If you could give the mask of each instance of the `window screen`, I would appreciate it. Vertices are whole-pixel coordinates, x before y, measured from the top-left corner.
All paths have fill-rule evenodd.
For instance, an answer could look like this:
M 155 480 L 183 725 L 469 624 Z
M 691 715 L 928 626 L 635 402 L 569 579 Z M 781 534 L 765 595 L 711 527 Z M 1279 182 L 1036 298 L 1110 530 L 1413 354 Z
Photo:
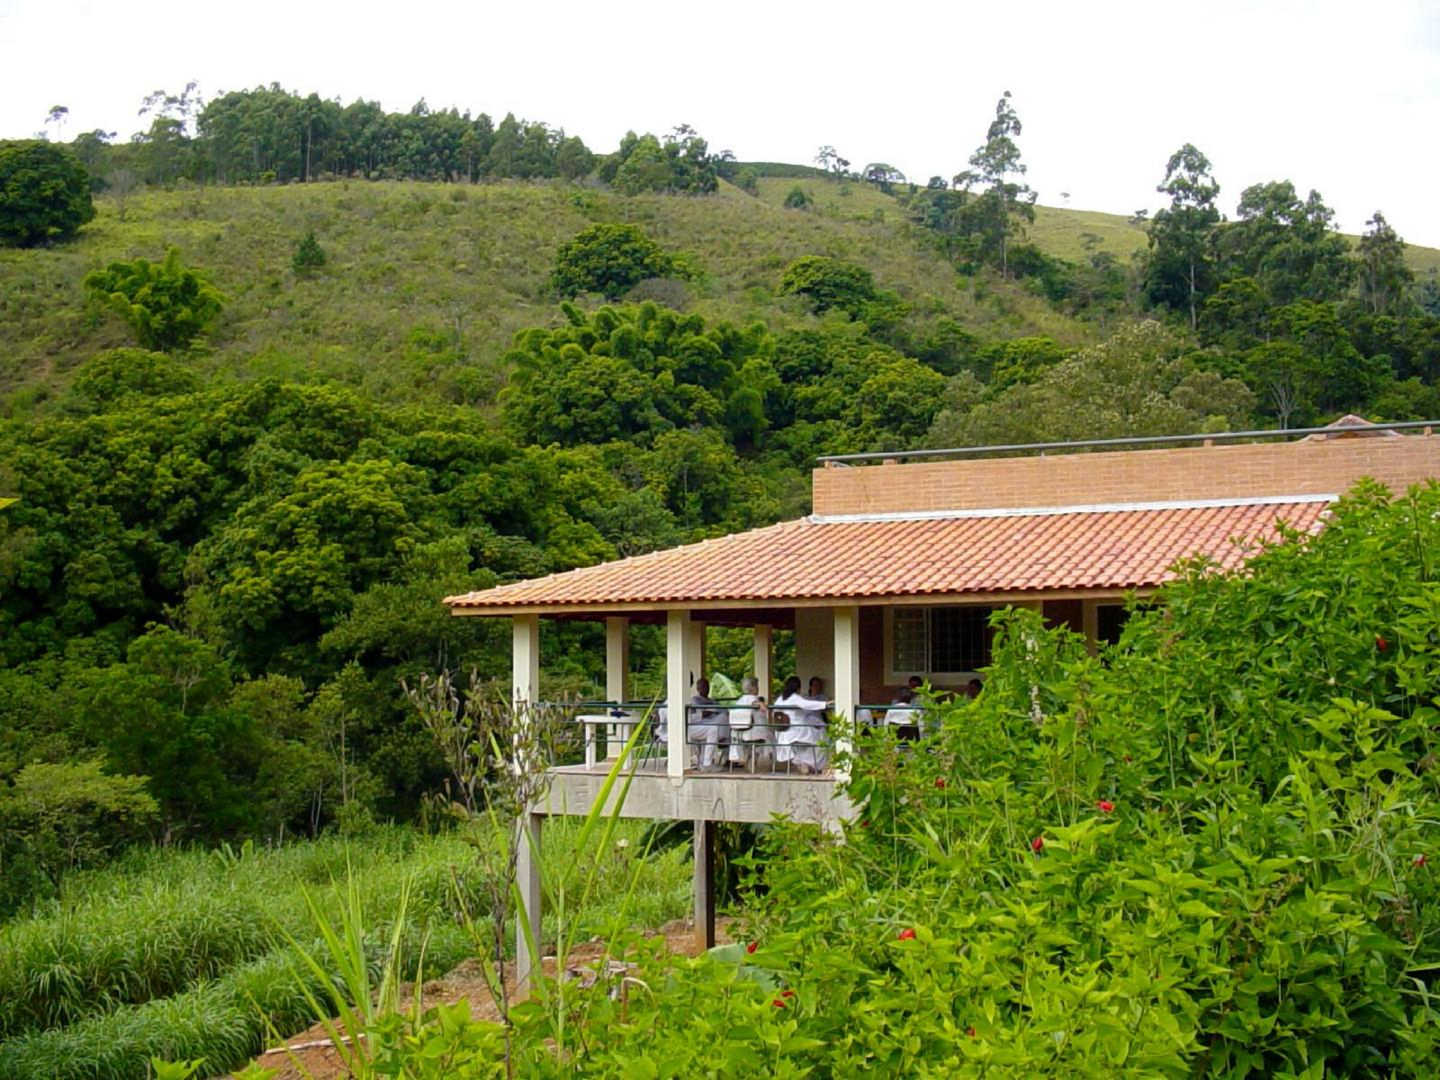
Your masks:
M 927 670 L 927 610 L 923 608 L 896 608 L 893 617 L 893 671 L 923 673 Z
M 990 629 L 988 624 L 992 609 L 988 607 L 967 607 L 930 608 L 930 653 L 928 670 L 932 673 L 958 673 L 978 670 L 990 662 Z

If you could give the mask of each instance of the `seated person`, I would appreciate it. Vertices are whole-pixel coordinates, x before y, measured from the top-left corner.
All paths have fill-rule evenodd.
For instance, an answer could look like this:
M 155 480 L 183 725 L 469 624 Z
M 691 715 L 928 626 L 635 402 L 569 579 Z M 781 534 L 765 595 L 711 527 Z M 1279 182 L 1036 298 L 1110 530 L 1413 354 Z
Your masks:
M 793 675 L 786 680 L 780 697 L 776 699 L 772 709 L 788 717 L 788 725 L 777 733 L 776 762 L 794 764 L 802 773 L 821 773 L 828 764 L 828 750 L 825 745 L 829 704 L 823 697 L 823 681 L 818 677 L 811 678 L 808 697 L 800 695 L 800 679 Z
M 721 754 L 718 747 L 729 743 L 729 723 L 726 710 L 714 708 L 693 708 L 717 705 L 709 696 L 710 686 L 708 679 L 702 677 L 696 681 L 694 694 L 688 714 L 688 741 L 699 746 L 698 765 L 701 770 L 711 770 L 721 767 Z
M 908 686 L 896 692 L 891 706 L 886 713 L 886 722 L 895 727 L 897 736 L 902 739 L 918 739 L 920 735 L 920 725 L 925 712 L 915 701 L 915 694 Z
M 768 771 L 773 768 L 775 732 L 770 722 L 770 714 L 763 698 L 758 696 L 758 680 L 754 677 L 747 677 L 742 682 L 742 695 L 736 699 L 736 706 L 752 706 L 732 710 L 730 716 L 730 736 L 729 763 L 745 765 L 752 769 Z

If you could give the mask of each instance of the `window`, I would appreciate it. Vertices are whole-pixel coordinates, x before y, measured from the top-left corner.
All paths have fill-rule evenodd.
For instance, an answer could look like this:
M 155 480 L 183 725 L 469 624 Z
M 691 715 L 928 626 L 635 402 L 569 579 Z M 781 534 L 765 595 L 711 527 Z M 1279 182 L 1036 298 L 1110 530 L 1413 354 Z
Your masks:
M 1129 614 L 1124 605 L 1116 604 L 1103 604 L 1097 606 L 1097 639 L 1101 642 L 1113 645 L 1117 643 Z
M 990 663 L 990 646 L 992 635 L 988 622 L 993 609 L 987 606 L 954 606 L 950 607 L 901 607 L 890 610 L 889 681 L 899 681 L 899 677 L 915 674 L 942 681 L 944 676 L 970 674 Z

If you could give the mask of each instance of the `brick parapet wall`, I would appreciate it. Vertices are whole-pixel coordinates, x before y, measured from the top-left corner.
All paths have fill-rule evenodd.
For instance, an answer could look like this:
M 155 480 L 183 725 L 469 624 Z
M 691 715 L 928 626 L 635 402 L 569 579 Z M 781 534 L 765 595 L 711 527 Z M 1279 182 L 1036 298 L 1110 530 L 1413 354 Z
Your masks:
M 1343 493 L 1363 477 L 1373 477 L 1397 493 L 1429 478 L 1440 478 L 1440 435 L 1352 436 L 1301 441 L 1104 452 L 1061 455 L 822 467 L 813 471 L 813 510 L 824 515 L 1009 508 Z

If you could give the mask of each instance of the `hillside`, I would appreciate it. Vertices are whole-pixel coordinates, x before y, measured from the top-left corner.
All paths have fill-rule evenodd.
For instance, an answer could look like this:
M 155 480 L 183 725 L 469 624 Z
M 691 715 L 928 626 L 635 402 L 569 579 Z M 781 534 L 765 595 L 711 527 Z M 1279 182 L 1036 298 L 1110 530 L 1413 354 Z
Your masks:
M 1064 316 L 1019 286 L 992 282 L 977 291 L 906 226 L 893 199 L 863 185 L 813 184 L 818 204 L 808 212 L 780 206 L 793 181 L 766 179 L 756 199 L 726 184 L 711 198 L 657 195 L 628 198 L 566 184 L 513 182 L 463 186 L 407 182 L 341 182 L 262 187 L 214 187 L 136 194 L 120 209 L 112 198 L 97 199 L 97 217 L 73 243 L 48 249 L 0 251 L 0 396 L 21 411 L 65 382 L 67 372 L 99 349 L 131 343 L 120 322 L 86 309 L 81 282 L 86 273 L 115 259 L 162 256 L 167 246 L 178 246 L 187 264 L 205 269 L 229 300 L 201 363 L 217 374 L 341 380 L 392 398 L 489 402 L 505 376 L 497 362 L 518 329 L 555 324 L 561 317 L 546 282 L 559 244 L 600 220 L 638 222 L 665 247 L 689 253 L 703 276 L 687 289 L 690 309 L 710 319 L 764 322 L 774 330 L 814 320 L 798 302 L 776 296 L 776 283 L 787 262 L 814 253 L 852 260 L 871 268 L 880 287 L 893 290 L 924 315 L 947 314 L 986 339 L 1045 334 L 1070 345 L 1093 340 L 1093 329 Z M 297 242 L 313 229 L 329 260 L 314 278 L 298 278 L 289 265 Z

